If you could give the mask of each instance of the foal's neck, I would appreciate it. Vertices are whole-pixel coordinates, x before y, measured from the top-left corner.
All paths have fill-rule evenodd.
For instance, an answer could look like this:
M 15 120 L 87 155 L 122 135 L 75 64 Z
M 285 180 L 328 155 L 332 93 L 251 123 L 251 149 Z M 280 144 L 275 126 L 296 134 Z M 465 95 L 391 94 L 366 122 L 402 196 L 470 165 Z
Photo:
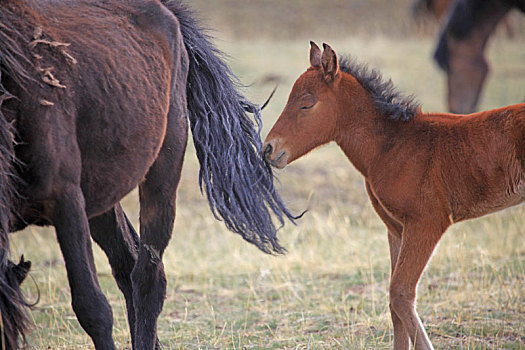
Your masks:
M 336 129 L 335 141 L 341 148 L 345 154 L 355 167 L 360 172 L 366 177 L 368 173 L 368 169 L 380 153 L 382 146 L 386 139 L 388 133 L 385 128 L 388 128 L 388 122 L 385 117 L 380 113 L 374 104 L 371 96 L 354 77 L 346 73 L 342 73 L 343 75 L 339 85 L 340 96 L 338 96 L 339 107 L 338 122 Z

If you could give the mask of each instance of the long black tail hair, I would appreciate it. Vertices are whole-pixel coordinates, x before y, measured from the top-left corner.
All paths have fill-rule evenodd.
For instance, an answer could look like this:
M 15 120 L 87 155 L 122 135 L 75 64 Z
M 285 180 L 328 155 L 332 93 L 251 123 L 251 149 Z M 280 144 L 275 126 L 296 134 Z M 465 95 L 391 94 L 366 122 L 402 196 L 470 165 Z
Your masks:
M 0 349 L 17 349 L 18 334 L 24 336 L 26 329 L 30 323 L 27 317 L 26 308 L 27 304 L 22 295 L 20 288 L 20 284 L 24 278 L 29 268 L 22 259 L 20 265 L 16 265 L 9 261 L 9 224 L 15 191 L 13 179 L 13 164 L 15 160 L 14 149 L 14 137 L 11 124 L 6 119 L 1 110 L 2 103 L 11 96 L 4 88 L 1 82 L 2 70 L 0 70 L 0 317 Z M 17 273 L 19 267 L 28 268 L 21 274 Z M 6 42 L 1 39 L 2 34 L 0 31 L 0 42 Z M 0 62 L 2 62 L 2 56 L 0 51 Z
M 29 62 L 18 44 L 21 34 L 16 31 L 10 23 L 18 17 L 6 6 L 0 10 L 0 58 L 0 317 L 0 349 L 18 349 L 18 338 L 20 334 L 25 341 L 25 333 L 31 324 L 27 314 L 27 303 L 21 293 L 20 286 L 30 267 L 30 262 L 25 262 L 22 258 L 18 266 L 9 260 L 9 223 L 12 215 L 11 211 L 16 197 L 14 166 L 16 160 L 14 150 L 15 145 L 13 126 L 6 118 L 2 111 L 2 104 L 8 99 L 13 97 L 4 87 L 4 79 L 7 75 L 16 82 L 28 77 L 23 62 Z
M 282 253 L 286 250 L 278 243 L 273 215 L 282 226 L 286 217 L 293 222 L 294 217 L 286 207 L 274 188 L 272 171 L 261 155 L 262 143 L 260 137 L 261 121 L 260 108 L 250 102 L 236 90 L 241 85 L 222 58 L 222 53 L 216 49 L 192 13 L 178 0 L 163 0 L 162 3 L 175 14 L 179 21 L 183 38 L 190 62 L 187 84 L 187 102 L 190 125 L 197 154 L 201 166 L 199 178 L 200 188 L 206 192 L 210 207 L 216 218 L 224 220 L 226 226 L 266 253 Z M 248 113 L 253 114 L 254 119 L 249 117 Z

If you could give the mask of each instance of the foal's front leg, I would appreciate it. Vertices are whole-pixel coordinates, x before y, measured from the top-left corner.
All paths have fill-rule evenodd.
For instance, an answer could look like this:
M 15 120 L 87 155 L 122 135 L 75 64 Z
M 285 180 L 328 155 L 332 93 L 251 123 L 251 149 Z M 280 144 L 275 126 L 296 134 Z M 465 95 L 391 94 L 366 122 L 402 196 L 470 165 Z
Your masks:
M 433 219 L 417 223 L 409 222 L 404 227 L 400 249 L 390 285 L 390 303 L 393 310 L 401 320 L 416 350 L 431 350 L 433 347 L 430 341 L 416 310 L 416 291 L 419 280 L 437 244 L 448 225 L 444 222 L 437 222 Z
M 370 198 L 372 204 L 376 212 L 383 221 L 387 227 L 391 261 L 391 276 L 393 275 L 396 266 L 401 244 L 401 239 L 403 228 L 401 224 L 389 215 L 377 198 L 370 185 L 367 180 L 365 183 L 367 192 Z M 407 332 L 400 318 L 390 304 L 391 317 L 394 330 L 394 350 L 409 350 L 410 340 Z
M 391 315 L 392 321 L 394 329 L 394 343 L 393 350 L 409 350 L 410 344 L 410 339 L 408 333 L 405 328 L 402 321 L 399 317 L 396 312 L 392 306 L 392 303 L 389 304 Z M 391 261 L 391 276 L 393 276 L 395 268 L 398 258 L 401 245 L 401 238 L 389 230 L 388 233 L 388 238 L 390 251 Z

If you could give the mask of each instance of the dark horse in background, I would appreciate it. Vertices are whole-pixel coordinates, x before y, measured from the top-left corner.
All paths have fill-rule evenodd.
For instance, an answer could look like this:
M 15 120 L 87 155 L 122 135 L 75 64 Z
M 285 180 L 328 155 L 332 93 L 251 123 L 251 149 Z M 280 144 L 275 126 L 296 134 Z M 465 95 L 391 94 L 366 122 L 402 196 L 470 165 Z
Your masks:
M 484 82 L 489 70 L 489 66 L 485 57 L 485 48 L 488 41 L 498 24 L 512 9 L 516 8 L 525 13 L 525 0 L 456 0 L 451 7 L 441 32 L 434 55 L 435 60 L 440 68 L 447 73 L 448 89 L 448 103 L 449 111 L 455 113 L 471 113 L 475 111 L 481 94 Z
M 412 5 L 412 15 L 416 18 L 421 17 L 426 14 L 430 14 L 439 20 L 441 18 L 446 14 L 450 6 L 455 0 L 415 0 Z
M 281 226 L 286 218 L 293 219 L 273 187 L 272 172 L 260 155 L 260 109 L 237 92 L 237 80 L 188 10 L 175 0 L 74 0 L 0 0 L 0 275 L 1 349 L 16 349 L 28 326 L 26 306 L 19 287 L 30 265 L 22 259 L 18 265 L 8 260 L 8 234 L 32 224 L 55 226 L 58 242 L 64 258 L 71 291 L 73 309 L 82 327 L 91 337 L 97 349 L 113 349 L 111 309 L 98 284 L 92 253 L 90 235 L 107 254 L 115 278 L 126 299 L 132 341 L 134 349 L 151 349 L 158 345 L 156 325 L 166 292 L 166 280 L 161 258 L 171 236 L 175 214 L 175 200 L 187 139 L 187 124 L 189 119 L 197 154 L 201 165 L 199 181 L 208 198 L 212 212 L 232 230 L 267 253 L 283 251 L 276 238 L 276 219 Z M 140 200 L 140 239 L 135 232 L 118 202 L 138 184 Z M 254 113 L 255 121 L 246 114 Z

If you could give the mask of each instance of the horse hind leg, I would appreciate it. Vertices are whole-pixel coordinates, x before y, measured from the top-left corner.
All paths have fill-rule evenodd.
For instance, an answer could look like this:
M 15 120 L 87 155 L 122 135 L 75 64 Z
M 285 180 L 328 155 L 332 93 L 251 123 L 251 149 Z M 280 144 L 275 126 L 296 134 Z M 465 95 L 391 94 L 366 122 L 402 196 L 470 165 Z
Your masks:
M 107 212 L 91 219 L 89 222 L 91 235 L 95 242 L 100 246 L 107 256 L 112 269 L 113 275 L 118 286 L 125 297 L 132 344 L 134 343 L 135 337 L 135 310 L 133 302 L 133 291 L 131 279 L 131 273 L 137 260 L 138 255 L 139 237 L 131 224 L 119 203 Z
M 136 319 L 141 321 L 136 323 L 134 348 L 139 349 L 152 349 L 156 336 L 156 327 L 157 319 L 162 309 L 166 291 L 166 280 L 162 262 L 162 256 L 171 236 L 175 215 L 175 202 L 176 192 L 180 178 L 187 137 L 187 131 L 186 120 L 183 112 L 171 107 L 168 117 L 168 124 L 166 136 L 158 157 L 146 175 L 146 180 L 139 186 L 140 200 L 140 243 L 137 263 L 134 268 L 131 275 L 133 287 L 133 298 Z
M 64 258 L 72 297 L 72 306 L 78 320 L 82 327 L 92 339 L 96 349 L 115 349 L 112 337 L 112 330 L 113 318 L 111 309 L 99 286 L 94 265 L 88 222 L 85 210 L 84 198 L 80 186 L 64 186 L 62 195 L 57 199 L 54 206 L 53 221 L 55 227 L 59 244 Z
M 44 140 L 36 139 L 32 146 L 32 151 L 36 159 L 46 159 L 50 160 L 46 166 L 37 168 L 33 197 L 34 201 L 43 205 L 42 215 L 50 219 L 55 227 L 58 242 L 64 259 L 71 292 L 72 307 L 81 326 L 92 339 L 96 349 L 115 349 L 112 337 L 112 330 L 113 318 L 111 309 L 98 284 L 92 250 L 88 220 L 85 208 L 85 199 L 80 184 L 80 153 L 74 137 L 56 132 L 56 137 L 61 139 L 63 148 L 54 148 Z M 44 135 L 50 135 L 45 125 L 41 128 L 33 127 L 34 131 L 38 130 Z
M 107 256 L 112 269 L 113 275 L 118 286 L 125 298 L 132 345 L 135 343 L 135 329 L 136 323 L 135 314 L 135 310 L 133 302 L 133 290 L 131 278 L 131 273 L 134 267 L 138 257 L 139 237 L 130 221 L 127 217 L 119 203 L 114 208 L 103 214 L 89 220 L 91 235 L 95 242 L 100 246 Z M 157 338 L 156 343 L 156 348 L 160 348 Z
M 32 203 L 41 210 L 40 215 L 54 225 L 58 242 L 64 259 L 71 292 L 71 304 L 81 326 L 92 339 L 96 349 L 115 349 L 112 337 L 113 318 L 111 309 L 99 286 L 95 272 L 85 200 L 81 187 L 81 176 L 82 166 L 80 150 L 76 136 L 74 132 L 76 119 L 63 114 L 61 108 L 49 109 L 42 108 L 29 103 L 21 103 L 17 124 L 20 136 L 20 153 L 28 158 L 20 161 L 28 161 L 26 178 L 31 178 L 23 193 L 27 198 L 28 203 Z M 33 101 L 23 91 L 19 97 L 21 101 Z

